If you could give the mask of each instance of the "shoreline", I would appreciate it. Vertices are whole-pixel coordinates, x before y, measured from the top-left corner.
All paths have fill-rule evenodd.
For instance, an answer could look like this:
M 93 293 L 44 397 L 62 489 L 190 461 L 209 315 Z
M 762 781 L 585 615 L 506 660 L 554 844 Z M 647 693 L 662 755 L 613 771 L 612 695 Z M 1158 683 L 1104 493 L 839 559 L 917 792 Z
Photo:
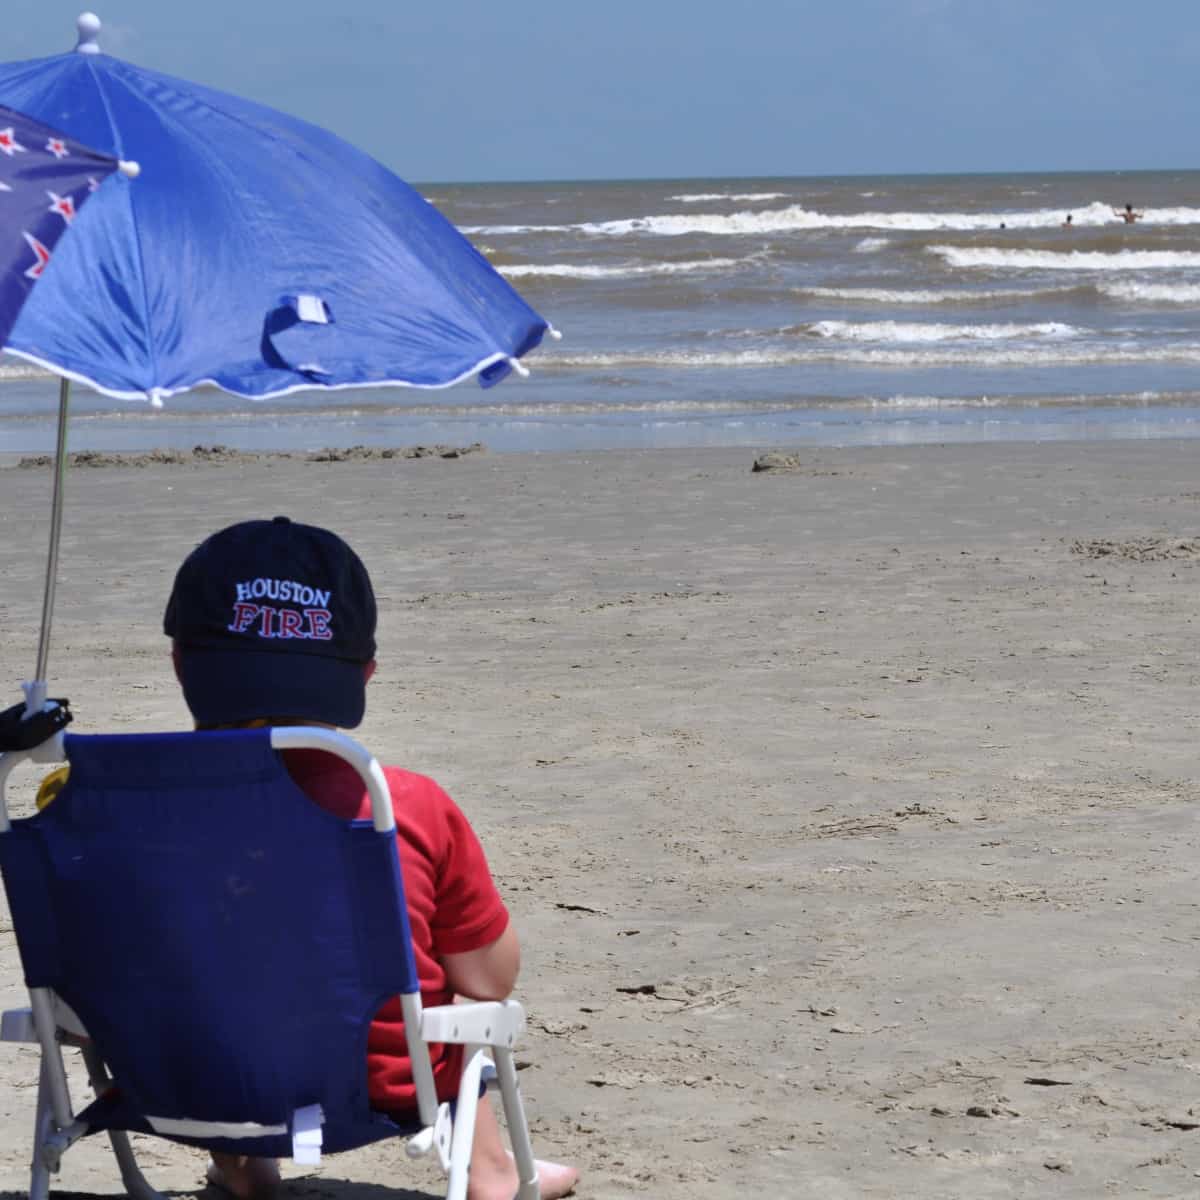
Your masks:
M 476 825 L 526 950 L 519 995 L 531 1015 L 521 1078 L 538 1154 L 581 1164 L 580 1197 L 611 1200 L 645 1191 L 672 1200 L 820 1194 L 835 1200 L 958 1200 L 965 1195 L 1191 1195 L 1200 1161 L 1193 1131 L 1200 1003 L 1194 995 L 1197 691 L 1195 588 L 1200 560 L 1200 444 L 1190 440 L 811 448 L 780 440 L 753 448 L 505 453 L 315 464 L 292 458 L 113 467 L 69 473 L 50 679 L 74 704 L 79 732 L 186 728 L 160 620 L 175 567 L 193 543 L 224 523 L 282 512 L 341 531 L 369 565 L 380 601 L 379 662 L 360 739 L 384 759 L 434 775 Z M 34 661 L 47 528 L 48 472 L 0 470 L 0 513 L 10 532 L 0 632 L 11 692 Z M 435 1191 L 436 1178 L 387 1144 L 283 1172 L 291 1186 L 330 1200 L 363 1200 L 382 1185 Z M 9 1191 L 26 1187 L 33 1058 L 13 1051 L 0 1057 L 0 1172 Z M 94 1196 L 120 1189 L 107 1147 L 97 1138 L 67 1154 L 58 1188 Z M 153 1185 L 198 1196 L 204 1157 L 164 1142 L 146 1142 Z M 10 934 L 0 933 L 4 1006 L 22 1003 L 20 972 Z M 790 470 L 751 471 L 770 446 L 795 457 Z M 16 781 L 26 804 L 33 771 Z
M 624 414 L 609 410 L 586 414 L 538 412 L 398 417 L 388 412 L 369 420 L 283 411 L 234 421 L 177 420 L 166 431 L 150 417 L 141 425 L 124 414 L 109 427 L 104 417 L 72 415 L 67 441 L 73 455 L 132 457 L 190 455 L 195 448 L 216 448 L 230 455 L 283 458 L 328 453 L 408 454 L 415 450 L 467 449 L 479 446 L 496 455 L 662 451 L 739 451 L 776 446 L 807 448 L 811 451 L 933 447 L 940 445 L 1034 445 L 1050 443 L 1127 443 L 1190 440 L 1200 437 L 1200 392 L 1161 403 L 964 403 L 932 397 L 896 397 L 889 401 L 809 408 L 781 408 L 773 404 L 669 413 L 638 409 Z M 22 439 L 18 448 L 0 434 L 0 467 L 54 452 L 55 428 L 48 419 L 40 436 Z
M 1060 459 L 1094 455 L 1107 459 L 1135 458 L 1156 460 L 1161 455 L 1189 455 L 1198 451 L 1192 446 L 1200 432 L 1194 436 L 1062 438 L 1026 442 L 1002 440 L 905 442 L 877 444 L 816 444 L 780 439 L 733 445 L 678 445 L 592 446 L 526 450 L 496 449 L 484 442 L 439 442 L 381 445 L 359 443 L 311 448 L 249 449 L 213 441 L 182 447 L 161 446 L 120 450 L 68 449 L 68 466 L 74 472 L 108 471 L 195 468 L 236 468 L 259 464 L 307 466 L 399 464 L 423 459 L 450 461 L 471 459 L 512 464 L 595 458 L 615 463 L 643 458 L 659 459 L 674 466 L 690 459 L 728 466 L 745 461 L 748 471 L 756 459 L 773 456 L 801 460 L 791 466 L 803 469 L 804 460 L 840 459 L 848 465 L 944 455 L 959 455 L 987 459 L 1053 463 Z M 0 450 L 0 471 L 36 472 L 53 466 L 53 453 Z

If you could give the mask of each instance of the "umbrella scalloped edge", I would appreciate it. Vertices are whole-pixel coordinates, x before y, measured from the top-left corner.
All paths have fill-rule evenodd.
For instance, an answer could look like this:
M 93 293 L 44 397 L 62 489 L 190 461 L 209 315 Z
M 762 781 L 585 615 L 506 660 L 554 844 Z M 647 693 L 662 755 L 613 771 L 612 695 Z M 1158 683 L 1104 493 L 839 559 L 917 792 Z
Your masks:
M 325 384 L 302 382 L 259 394 L 238 391 L 210 378 L 198 379 L 176 388 L 157 388 L 150 390 L 119 390 L 104 386 L 81 372 L 74 371 L 28 352 L 4 346 L 3 353 L 25 360 L 54 374 L 85 385 L 103 395 L 121 400 L 145 400 L 155 403 L 200 387 L 210 386 L 228 394 L 252 401 L 268 400 L 301 391 L 337 391 L 341 390 L 402 387 L 424 390 L 443 390 L 477 376 L 490 367 L 503 362 L 516 363 L 516 359 L 502 352 L 497 352 L 484 358 L 473 367 L 443 383 L 418 383 L 402 379 L 393 379 Z

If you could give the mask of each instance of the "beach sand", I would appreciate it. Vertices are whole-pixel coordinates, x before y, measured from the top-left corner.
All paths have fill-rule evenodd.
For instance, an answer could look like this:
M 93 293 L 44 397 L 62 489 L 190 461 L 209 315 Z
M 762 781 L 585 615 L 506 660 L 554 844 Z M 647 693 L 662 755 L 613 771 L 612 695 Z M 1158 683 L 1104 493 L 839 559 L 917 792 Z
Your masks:
M 361 736 L 381 758 L 435 775 L 477 827 L 526 946 L 520 993 L 531 1015 L 522 1078 L 538 1153 L 582 1165 L 581 1197 L 1184 1197 L 1200 1191 L 1200 997 L 1197 993 L 1197 567 L 1200 562 L 1200 441 L 799 451 L 792 469 L 752 473 L 753 450 L 501 455 L 332 463 L 272 458 L 75 470 L 70 476 L 51 670 L 52 693 L 71 697 L 80 731 L 184 728 L 160 619 L 175 566 L 195 542 L 224 523 L 282 512 L 342 531 L 370 566 L 381 602 L 380 663 Z M 33 670 L 48 519 L 49 471 L 0 469 L 0 513 L 6 550 L 0 640 L 10 690 Z M 289 1195 L 358 1200 L 436 1193 L 438 1177 L 392 1144 L 325 1160 L 315 1171 L 285 1164 Z M 27 1048 L 0 1048 L 0 1188 L 25 1189 L 37 1059 Z M 200 1189 L 204 1156 L 166 1143 L 141 1142 L 150 1180 L 178 1195 Z M 57 1188 L 87 1195 L 121 1191 L 100 1139 L 69 1153 Z M 23 1002 L 17 953 L 4 922 L 0 1002 Z M 23 808 L 34 773 L 26 769 L 14 789 Z

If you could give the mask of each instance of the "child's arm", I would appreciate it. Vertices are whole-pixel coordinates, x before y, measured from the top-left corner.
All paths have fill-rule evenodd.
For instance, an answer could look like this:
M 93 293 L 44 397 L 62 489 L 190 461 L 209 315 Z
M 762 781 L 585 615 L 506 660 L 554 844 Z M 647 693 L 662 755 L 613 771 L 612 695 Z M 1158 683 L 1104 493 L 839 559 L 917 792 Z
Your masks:
M 459 995 L 476 1000 L 504 1000 L 512 991 L 520 968 L 520 948 L 515 929 L 510 921 L 498 939 L 484 947 L 466 952 L 444 955 L 441 960 L 450 987 Z

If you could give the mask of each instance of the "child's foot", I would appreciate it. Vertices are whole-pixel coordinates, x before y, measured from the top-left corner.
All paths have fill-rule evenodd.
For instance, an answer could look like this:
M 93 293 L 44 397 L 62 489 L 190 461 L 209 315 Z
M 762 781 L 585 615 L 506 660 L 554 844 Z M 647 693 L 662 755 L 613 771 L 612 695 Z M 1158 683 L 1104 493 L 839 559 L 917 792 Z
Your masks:
M 573 1166 L 539 1160 L 535 1160 L 537 1168 L 542 1200 L 557 1200 L 570 1194 L 574 1189 L 580 1177 L 580 1171 Z
M 218 1152 L 212 1152 L 212 1162 L 207 1169 L 207 1179 L 210 1184 L 229 1193 L 237 1200 L 271 1200 L 279 1189 L 280 1173 L 276 1159 L 239 1156 Z
M 505 1152 L 504 1157 L 487 1163 L 473 1161 L 468 1184 L 468 1200 L 512 1200 L 516 1194 L 519 1180 L 515 1162 L 510 1152 Z M 559 1200 L 573 1191 L 579 1179 L 579 1171 L 571 1166 L 535 1159 L 542 1200 Z

